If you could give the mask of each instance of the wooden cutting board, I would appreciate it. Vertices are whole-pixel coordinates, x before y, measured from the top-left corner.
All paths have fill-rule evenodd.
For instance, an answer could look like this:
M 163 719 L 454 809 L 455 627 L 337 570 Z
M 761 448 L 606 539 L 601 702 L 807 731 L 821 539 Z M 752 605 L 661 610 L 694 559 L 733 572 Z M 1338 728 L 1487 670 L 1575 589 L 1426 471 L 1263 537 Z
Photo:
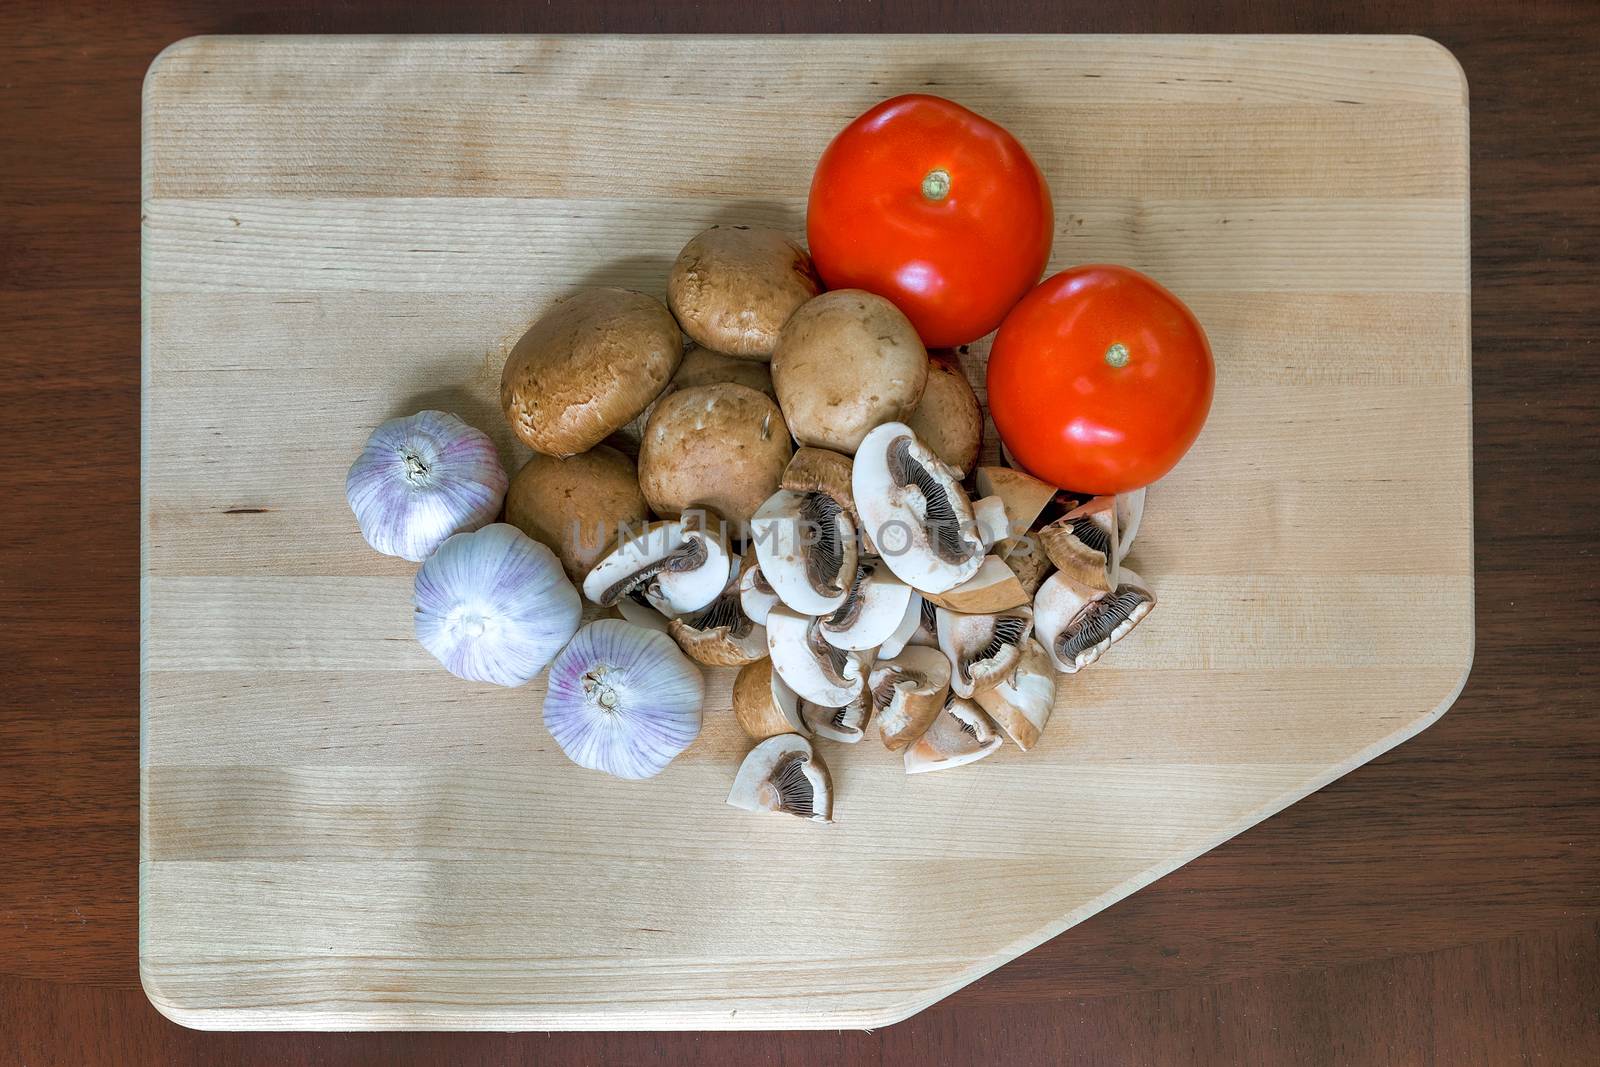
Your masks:
M 183 1024 L 216 1028 L 766 1028 L 879 1026 L 909 1015 L 1415 734 L 1451 704 L 1471 664 L 1473 628 L 1466 85 L 1450 54 L 1422 38 L 521 38 L 198 38 L 174 44 L 151 68 L 144 101 L 141 975 L 154 1003 Z M 496 410 L 496 384 L 507 345 L 554 296 L 584 284 L 621 285 L 659 294 L 679 245 L 710 222 L 774 223 L 800 234 L 810 167 L 832 133 L 876 100 L 911 89 L 948 95 L 1008 125 L 1033 152 L 1055 190 L 1055 266 L 1113 260 L 1151 272 L 1192 305 L 1214 341 L 1216 408 L 1195 450 L 1153 491 L 1134 557 L 1161 597 L 1157 612 L 1095 668 L 1067 679 L 1043 743 L 952 772 L 912 777 L 877 744 L 823 745 L 838 792 L 835 827 L 737 812 L 722 800 L 747 743 L 729 717 L 729 671 L 712 675 L 703 737 L 656 781 L 624 784 L 571 766 L 540 725 L 541 683 L 511 692 L 452 679 L 411 638 L 411 566 L 368 550 L 343 499 L 343 473 L 376 422 L 428 406 L 453 410 L 496 436 L 512 469 L 523 459 Z M 964 358 L 981 392 L 985 343 Z

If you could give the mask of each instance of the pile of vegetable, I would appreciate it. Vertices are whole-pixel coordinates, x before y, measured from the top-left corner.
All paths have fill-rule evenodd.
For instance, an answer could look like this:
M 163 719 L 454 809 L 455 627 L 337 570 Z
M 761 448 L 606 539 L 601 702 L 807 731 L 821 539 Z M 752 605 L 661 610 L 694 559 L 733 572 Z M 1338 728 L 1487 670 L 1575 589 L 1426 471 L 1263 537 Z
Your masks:
M 730 696 L 734 718 L 754 742 L 726 798 L 737 807 L 833 821 L 833 789 L 819 743 L 858 744 L 872 729 L 910 774 L 952 768 L 989 756 L 1008 738 L 1025 752 L 1037 743 L 1055 705 L 1058 676 L 1088 668 L 1151 613 L 1156 594 L 1125 562 L 1143 516 L 1146 486 L 1170 471 L 1196 439 L 1210 406 L 1214 372 L 1204 332 L 1178 299 L 1138 271 L 1106 265 L 1073 268 L 1038 283 L 1050 254 L 1054 212 L 1045 179 L 1017 140 L 990 121 L 934 96 L 886 100 L 848 126 L 824 151 L 810 191 L 806 246 L 767 227 L 713 226 L 685 244 L 666 280 L 666 302 L 623 289 L 586 289 L 546 309 L 511 350 L 503 371 L 500 400 L 511 429 L 536 454 L 509 480 L 487 435 L 447 413 L 427 411 L 380 425 L 350 470 L 346 492 L 364 537 L 376 550 L 419 562 L 414 595 L 416 637 L 455 676 L 516 687 L 549 670 L 543 723 L 576 764 L 630 780 L 655 776 L 699 736 L 706 693 L 700 666 L 740 667 Z M 1008 466 L 978 466 L 984 411 L 952 351 L 994 331 L 986 391 Z M 613 614 L 581 627 L 583 598 Z

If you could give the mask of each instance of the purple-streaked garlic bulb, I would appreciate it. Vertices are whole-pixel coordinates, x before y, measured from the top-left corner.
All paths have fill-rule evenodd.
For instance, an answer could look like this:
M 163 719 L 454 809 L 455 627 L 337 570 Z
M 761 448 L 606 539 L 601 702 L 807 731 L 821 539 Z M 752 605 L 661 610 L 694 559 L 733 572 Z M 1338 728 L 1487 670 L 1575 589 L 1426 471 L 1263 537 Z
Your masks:
M 417 638 L 451 673 L 464 679 L 514 687 L 532 680 L 571 638 L 579 625 L 582 601 L 553 552 L 509 524 L 495 523 L 474 532 L 459 533 L 448 538 L 419 569 L 414 582 L 415 631 Z
M 416 562 L 424 560 L 452 534 L 478 529 L 497 517 L 509 482 L 492 439 L 453 415 L 431 410 L 383 422 L 373 433 L 347 474 L 347 498 L 365 539 L 377 551 Z
M 701 725 L 704 682 L 700 672 L 668 635 L 620 620 L 601 619 L 584 626 L 551 665 L 543 712 L 545 725 L 565 754 L 578 765 L 626 779 L 641 779 L 656 776 L 697 738 Z

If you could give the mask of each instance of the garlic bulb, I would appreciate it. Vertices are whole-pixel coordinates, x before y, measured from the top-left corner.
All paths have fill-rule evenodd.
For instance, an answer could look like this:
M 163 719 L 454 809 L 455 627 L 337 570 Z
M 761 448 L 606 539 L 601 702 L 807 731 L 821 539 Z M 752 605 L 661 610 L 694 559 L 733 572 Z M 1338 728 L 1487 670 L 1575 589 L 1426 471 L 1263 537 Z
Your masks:
M 497 523 L 476 531 L 451 535 L 420 568 L 414 582 L 415 630 L 417 638 L 450 672 L 460 678 L 512 687 L 527 683 L 541 671 L 576 632 L 581 614 L 581 599 L 552 551 L 509 524 Z
M 457 532 L 477 529 L 496 518 L 509 482 L 491 438 L 453 415 L 438 411 L 422 411 L 415 415 L 388 420 L 374 431 L 347 474 L 347 498 L 366 541 L 379 552 L 420 563 L 446 539 Z
M 620 620 L 601 619 L 584 626 L 551 666 L 543 712 L 545 726 L 567 756 L 578 765 L 627 779 L 645 779 L 660 773 L 700 732 L 704 682 L 699 670 L 667 635 Z

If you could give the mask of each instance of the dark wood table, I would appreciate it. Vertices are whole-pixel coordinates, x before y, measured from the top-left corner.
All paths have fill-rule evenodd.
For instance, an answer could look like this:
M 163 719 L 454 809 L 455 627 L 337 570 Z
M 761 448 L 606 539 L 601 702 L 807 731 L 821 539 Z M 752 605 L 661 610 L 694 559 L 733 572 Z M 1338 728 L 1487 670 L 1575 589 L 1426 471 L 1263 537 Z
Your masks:
M 1297 5 L 1269 0 L 967 3 L 601 3 L 591 0 L 210 3 L 154 0 L 141 4 L 13 1 L 0 12 L 0 777 L 0 1064 L 664 1063 L 978 1062 L 1600 1064 L 1600 341 L 1600 4 L 1386 0 Z M 231 1035 L 188 1032 L 162 1019 L 142 997 L 136 967 L 139 344 L 139 88 L 147 63 L 168 42 L 194 33 L 908 31 L 1428 33 L 1456 52 L 1472 86 L 1477 664 L 1456 708 L 1423 735 L 907 1022 L 873 1034 Z M 1386 552 L 1384 519 L 1352 500 L 1350 520 Z

